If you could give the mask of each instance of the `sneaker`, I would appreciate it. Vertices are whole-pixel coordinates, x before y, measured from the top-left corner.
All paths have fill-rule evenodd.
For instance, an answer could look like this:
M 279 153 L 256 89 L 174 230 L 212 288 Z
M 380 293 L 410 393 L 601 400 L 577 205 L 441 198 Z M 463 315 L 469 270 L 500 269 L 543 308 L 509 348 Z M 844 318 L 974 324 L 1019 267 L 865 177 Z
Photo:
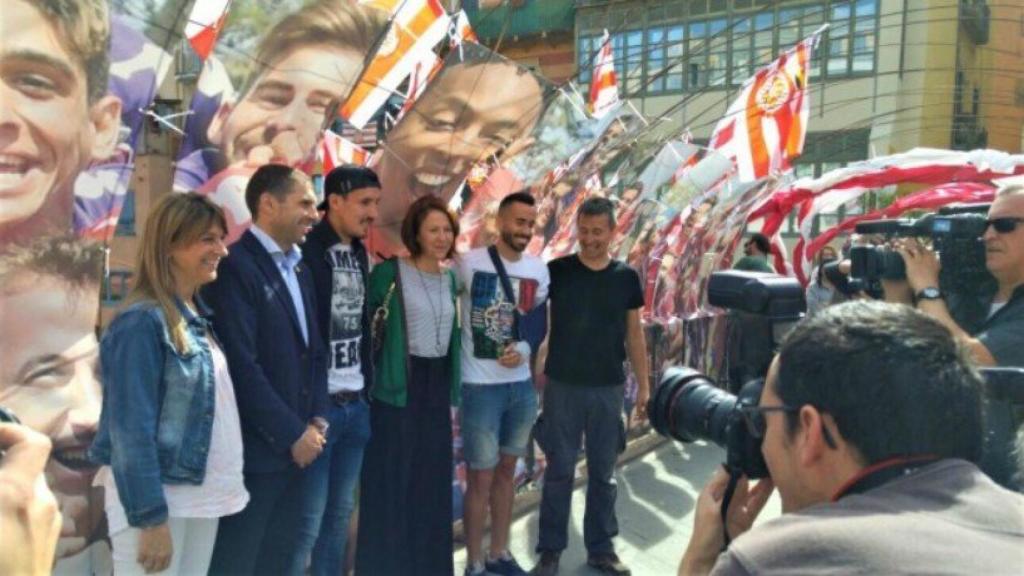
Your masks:
M 507 551 L 496 559 L 488 558 L 485 563 L 486 572 L 501 576 L 526 576 L 527 572 L 523 570 L 511 553 Z
M 531 571 L 530 574 L 534 576 L 554 576 L 557 574 L 560 555 L 560 552 L 546 550 L 542 550 L 540 559 Z
M 470 564 L 465 567 L 464 576 L 500 576 L 495 574 L 488 569 L 485 564 Z
M 631 570 L 623 564 L 615 553 L 608 553 L 604 554 L 596 554 L 588 556 L 587 564 L 591 567 L 600 571 L 600 572 L 614 576 L 631 576 Z

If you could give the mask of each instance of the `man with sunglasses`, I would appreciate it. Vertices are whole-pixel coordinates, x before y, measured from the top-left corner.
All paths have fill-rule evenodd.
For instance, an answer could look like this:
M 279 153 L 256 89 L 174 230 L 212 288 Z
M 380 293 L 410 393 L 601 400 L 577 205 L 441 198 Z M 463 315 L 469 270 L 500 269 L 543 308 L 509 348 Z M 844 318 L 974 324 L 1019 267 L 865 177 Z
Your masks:
M 912 298 L 898 296 L 886 285 L 886 300 L 916 303 L 917 308 L 938 320 L 971 350 L 974 359 L 979 365 L 1024 367 L 1024 185 L 1010 185 L 999 190 L 989 210 L 987 225 L 983 237 L 986 249 L 986 267 L 998 282 L 998 289 L 990 305 L 988 319 L 976 333 L 970 334 L 954 321 L 939 286 L 939 261 L 932 250 L 910 242 L 903 243 L 898 249 L 906 264 L 906 274 Z
M 1024 496 L 999 487 L 975 465 L 982 449 L 981 378 L 947 328 L 938 321 L 906 306 L 863 300 L 835 305 L 798 324 L 784 341 L 769 370 L 759 405 L 744 412 L 749 432 L 762 440 L 761 451 L 771 476 L 753 485 L 741 478 L 733 494 L 724 525 L 731 542 L 724 537 L 721 503 L 730 480 L 720 469 L 702 491 L 696 503 L 694 529 L 678 574 L 894 574 L 898 573 L 997 574 L 1016 572 L 1024 565 Z M 783 516 L 750 528 L 775 487 L 780 494 Z

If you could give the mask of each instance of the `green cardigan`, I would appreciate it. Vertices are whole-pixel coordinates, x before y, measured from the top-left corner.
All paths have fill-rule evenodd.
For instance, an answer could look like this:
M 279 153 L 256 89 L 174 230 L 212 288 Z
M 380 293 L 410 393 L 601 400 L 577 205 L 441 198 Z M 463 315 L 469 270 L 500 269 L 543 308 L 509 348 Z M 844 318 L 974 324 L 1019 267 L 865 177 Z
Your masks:
M 408 363 L 406 325 L 399 278 L 389 305 L 389 312 L 383 347 L 376 359 L 372 396 L 376 399 L 398 407 L 407 406 L 407 373 Z M 448 269 L 447 274 L 452 284 L 452 300 L 456 313 L 449 346 L 449 356 L 451 363 L 451 375 L 450 404 L 457 407 L 461 398 L 460 354 L 461 338 L 455 273 Z M 374 266 L 369 279 L 369 308 L 371 315 L 381 306 L 392 283 L 396 282 L 398 263 L 396 257 Z

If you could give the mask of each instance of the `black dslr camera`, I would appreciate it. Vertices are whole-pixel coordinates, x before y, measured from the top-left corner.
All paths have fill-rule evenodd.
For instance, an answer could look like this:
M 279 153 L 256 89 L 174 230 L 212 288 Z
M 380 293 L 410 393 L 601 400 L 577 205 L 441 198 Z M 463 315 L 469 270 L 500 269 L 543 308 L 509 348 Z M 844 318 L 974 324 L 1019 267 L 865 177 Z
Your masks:
M 769 476 L 761 451 L 761 439 L 756 433 L 754 422 L 761 417 L 756 409 L 759 403 L 768 364 L 764 363 L 761 374 L 741 385 L 736 395 L 724 390 L 707 377 L 687 366 L 668 369 L 648 403 L 648 415 L 653 428 L 661 435 L 683 442 L 707 439 L 727 450 L 726 467 L 735 476 L 741 474 L 753 479 Z M 803 288 L 797 280 L 770 274 L 729 271 L 712 273 L 708 287 L 708 303 L 745 315 L 759 316 L 771 324 L 769 337 L 759 338 L 749 343 L 758 348 L 752 355 L 770 360 L 784 332 L 801 318 L 806 308 Z
M 758 407 L 764 384 L 764 379 L 752 380 L 742 387 L 738 395 L 732 395 L 692 368 L 674 367 L 667 370 L 649 403 L 648 414 L 653 428 L 661 435 L 686 443 L 702 440 L 709 440 L 726 450 L 726 467 L 753 479 L 763 478 L 769 475 L 766 463 L 761 453 L 761 437 L 756 437 L 749 421 L 757 416 L 750 413 Z

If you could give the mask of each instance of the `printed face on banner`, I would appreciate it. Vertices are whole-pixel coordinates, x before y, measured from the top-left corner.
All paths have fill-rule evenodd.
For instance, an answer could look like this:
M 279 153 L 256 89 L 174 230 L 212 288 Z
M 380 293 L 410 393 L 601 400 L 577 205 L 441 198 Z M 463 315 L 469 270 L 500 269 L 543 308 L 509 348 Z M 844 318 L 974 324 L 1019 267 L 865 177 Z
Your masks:
M 252 173 L 260 166 L 274 161 L 312 171 L 316 149 L 329 108 L 347 96 L 362 70 L 364 61 L 387 22 L 386 12 L 344 0 L 317 0 L 303 4 L 297 1 L 241 0 L 234 1 L 221 39 L 205 65 L 192 103 L 184 141 L 174 176 L 174 188 L 180 191 L 195 190 L 208 195 L 227 212 L 229 242 L 236 240 L 249 225 L 252 217 L 244 203 L 244 190 Z
M 543 108 L 543 88 L 540 80 L 523 68 L 482 48 L 467 43 L 463 46 L 464 60 L 459 58 L 459 51 L 453 51 L 446 61 L 445 66 L 431 82 L 424 93 L 386 139 L 376 168 L 383 186 L 380 217 L 374 251 L 395 252 L 400 246 L 400 226 L 409 205 L 422 195 L 433 194 L 447 201 L 451 199 L 475 162 L 497 153 L 510 146 L 533 128 Z
M 209 140 L 218 146 L 229 164 L 241 163 L 258 166 L 270 162 L 297 165 L 306 159 L 317 142 L 326 113 L 330 104 L 348 93 L 361 67 L 364 56 L 354 50 L 334 48 L 324 45 L 298 48 L 267 67 L 258 76 L 244 97 L 236 104 L 224 103 L 209 127 Z
M 0 291 L 0 317 L 7 332 L 18 336 L 0 340 L 0 404 L 9 409 L 25 424 L 47 435 L 53 443 L 53 450 L 45 471 L 48 484 L 56 497 L 64 521 L 57 551 L 57 560 L 78 554 L 92 543 L 104 537 L 102 491 L 91 486 L 97 469 L 85 459 L 85 453 L 97 429 L 101 405 L 101 390 L 97 374 L 98 344 L 95 333 L 99 300 L 102 254 L 62 238 L 41 241 L 42 250 L 33 249 L 29 258 L 23 253 L 0 257 L 0 267 L 3 287 Z M 32 271 L 39 266 L 52 266 L 62 270 L 56 274 Z
M 58 15 L 44 8 L 42 3 L 12 0 L 4 3 L 4 16 L 0 20 L 0 187 L 0 244 L 27 239 L 45 229 L 62 232 L 71 228 L 76 177 L 92 162 L 105 159 L 114 152 L 120 125 L 120 100 L 107 94 L 109 24 L 105 12 L 82 6 L 78 15 Z

